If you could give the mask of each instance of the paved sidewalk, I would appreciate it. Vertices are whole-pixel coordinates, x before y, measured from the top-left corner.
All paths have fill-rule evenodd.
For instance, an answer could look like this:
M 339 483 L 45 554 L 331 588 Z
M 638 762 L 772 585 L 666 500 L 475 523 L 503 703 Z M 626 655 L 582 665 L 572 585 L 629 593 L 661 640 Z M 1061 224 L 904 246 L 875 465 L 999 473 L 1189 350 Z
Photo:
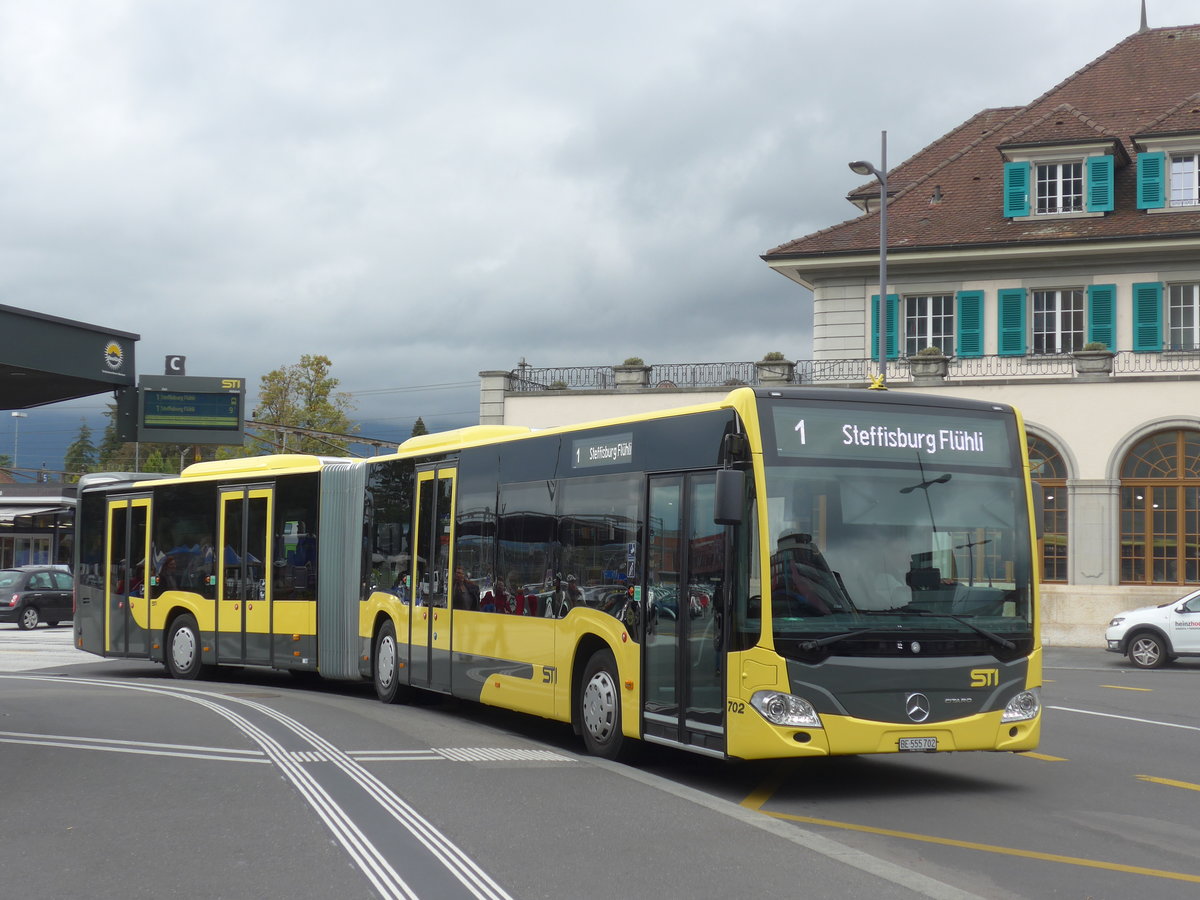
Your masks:
M 29 631 L 22 631 L 14 625 L 0 625 L 0 672 L 23 672 L 56 666 L 105 661 L 100 657 L 75 649 L 73 645 L 73 633 L 70 623 L 53 628 L 42 626 Z

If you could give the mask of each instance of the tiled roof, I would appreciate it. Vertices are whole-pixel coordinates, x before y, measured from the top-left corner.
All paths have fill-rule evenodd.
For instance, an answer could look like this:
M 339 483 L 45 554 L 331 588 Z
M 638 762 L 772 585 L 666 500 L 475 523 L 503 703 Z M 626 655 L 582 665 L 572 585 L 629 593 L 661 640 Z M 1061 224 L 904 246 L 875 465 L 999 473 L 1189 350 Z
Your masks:
M 1065 242 L 1200 232 L 1200 210 L 1150 216 L 1136 207 L 1135 135 L 1200 134 L 1200 25 L 1148 30 L 1135 33 L 1024 107 L 982 111 L 889 172 L 888 252 L 919 248 L 1050 241 Z M 1114 185 L 1116 210 L 1101 217 L 1016 220 L 1003 217 L 1002 146 L 1051 142 L 1080 143 L 1105 139 L 1119 140 Z M 868 251 L 879 246 L 877 212 L 873 212 L 784 244 L 763 255 L 768 260 Z M 850 193 L 850 198 L 878 196 L 878 185 L 864 185 Z
M 1110 140 L 1121 137 L 1115 132 L 1106 128 L 1095 119 L 1086 115 L 1070 103 L 1063 103 L 1047 111 L 1002 142 L 1001 148 L 1026 145 L 1080 143 L 1101 140 Z

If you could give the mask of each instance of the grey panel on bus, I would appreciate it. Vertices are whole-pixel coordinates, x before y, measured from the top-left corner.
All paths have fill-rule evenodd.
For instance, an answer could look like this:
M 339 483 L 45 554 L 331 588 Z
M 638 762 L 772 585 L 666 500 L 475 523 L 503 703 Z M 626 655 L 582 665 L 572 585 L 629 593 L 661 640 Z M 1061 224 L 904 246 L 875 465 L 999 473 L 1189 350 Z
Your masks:
M 319 673 L 326 678 L 356 680 L 360 678 L 358 659 L 358 625 L 360 601 L 359 569 L 361 564 L 362 527 L 365 486 L 365 466 L 358 462 L 325 462 L 321 477 L 318 545 L 317 611 L 318 659 Z

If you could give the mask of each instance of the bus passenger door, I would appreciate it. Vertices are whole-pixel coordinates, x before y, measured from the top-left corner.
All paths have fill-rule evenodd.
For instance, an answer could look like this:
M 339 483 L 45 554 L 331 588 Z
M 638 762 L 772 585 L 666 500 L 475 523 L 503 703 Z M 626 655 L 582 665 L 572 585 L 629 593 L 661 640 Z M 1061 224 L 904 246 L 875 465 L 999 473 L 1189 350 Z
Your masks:
M 271 561 L 271 524 L 273 488 L 259 485 L 222 489 L 220 496 L 220 576 L 218 580 L 217 627 L 218 662 L 268 664 L 272 662 L 271 607 L 271 580 L 265 566 Z
M 453 541 L 455 468 L 437 467 L 417 473 L 416 535 L 413 545 L 413 604 L 411 608 L 411 685 L 449 693 L 451 685 L 451 613 L 448 602 Z
M 147 561 L 150 555 L 149 529 L 148 525 L 151 501 L 150 496 L 109 498 L 107 513 L 105 579 L 105 611 L 104 620 L 106 652 L 124 656 L 148 657 L 150 646 L 149 617 L 146 582 L 148 572 Z
M 648 565 L 644 602 L 643 732 L 648 740 L 661 739 L 721 753 L 725 750 L 722 623 L 724 619 L 726 542 L 725 527 L 714 524 L 715 475 L 711 473 L 651 477 L 650 481 Z

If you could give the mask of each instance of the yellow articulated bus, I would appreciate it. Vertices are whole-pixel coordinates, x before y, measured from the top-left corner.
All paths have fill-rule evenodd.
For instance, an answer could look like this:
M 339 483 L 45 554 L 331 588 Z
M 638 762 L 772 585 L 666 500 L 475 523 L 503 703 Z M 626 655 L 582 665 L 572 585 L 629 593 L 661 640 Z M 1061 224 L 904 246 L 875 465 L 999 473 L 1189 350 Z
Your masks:
M 573 724 L 590 753 L 615 759 L 640 739 L 719 757 L 751 759 L 914 751 L 1029 750 L 1037 746 L 1041 720 L 1035 522 L 1022 421 L 1010 406 L 878 391 L 738 388 L 719 402 L 552 430 L 483 426 L 412 438 L 393 455 L 354 460 L 287 455 L 195 464 L 178 477 L 89 476 L 81 486 L 76 549 L 76 646 L 101 655 L 159 660 L 175 678 L 197 678 L 223 663 L 315 672 L 327 679 L 371 679 L 381 700 L 395 703 L 415 688 L 445 693 Z

